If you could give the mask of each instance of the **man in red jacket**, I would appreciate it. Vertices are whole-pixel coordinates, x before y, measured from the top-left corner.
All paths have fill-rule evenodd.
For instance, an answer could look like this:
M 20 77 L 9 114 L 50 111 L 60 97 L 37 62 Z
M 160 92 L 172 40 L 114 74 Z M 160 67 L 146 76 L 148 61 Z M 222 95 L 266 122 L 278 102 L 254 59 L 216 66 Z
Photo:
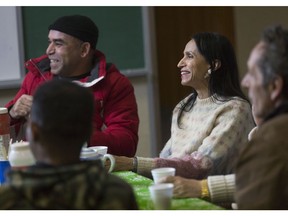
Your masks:
M 22 139 L 26 121 L 29 116 L 35 90 L 43 83 L 52 79 L 67 79 L 78 83 L 91 89 L 93 92 L 95 100 L 95 109 L 93 119 L 93 131 L 88 146 L 96 146 L 103 145 L 108 146 L 108 152 L 115 155 L 134 156 L 137 149 L 139 120 L 133 86 L 125 76 L 121 74 L 113 64 L 108 64 L 103 53 L 96 49 L 98 37 L 98 29 L 94 22 L 89 18 L 81 15 L 62 16 L 49 26 L 49 30 L 48 39 L 49 43 L 46 51 L 46 55 L 30 60 L 26 62 L 27 73 L 20 89 L 13 100 L 9 102 L 6 106 L 9 110 L 11 120 L 10 124 L 14 129 L 11 135 L 18 139 Z

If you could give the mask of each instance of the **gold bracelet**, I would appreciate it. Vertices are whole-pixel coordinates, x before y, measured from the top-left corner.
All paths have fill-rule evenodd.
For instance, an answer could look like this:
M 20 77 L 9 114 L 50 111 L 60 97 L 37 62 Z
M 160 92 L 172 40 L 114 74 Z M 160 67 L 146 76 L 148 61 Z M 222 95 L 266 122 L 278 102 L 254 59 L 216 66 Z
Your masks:
M 210 198 L 210 196 L 209 192 L 207 179 L 203 179 L 205 180 L 201 180 L 201 198 L 204 199 Z

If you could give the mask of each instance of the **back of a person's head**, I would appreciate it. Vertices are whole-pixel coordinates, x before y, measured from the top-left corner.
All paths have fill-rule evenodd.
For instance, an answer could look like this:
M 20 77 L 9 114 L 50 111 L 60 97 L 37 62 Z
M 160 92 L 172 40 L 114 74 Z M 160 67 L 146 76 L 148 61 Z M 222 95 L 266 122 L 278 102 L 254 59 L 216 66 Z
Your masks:
M 200 53 L 206 60 L 211 66 L 212 72 L 210 76 L 209 85 L 209 89 L 212 96 L 215 92 L 218 96 L 238 96 L 244 99 L 247 99 L 241 89 L 240 84 L 238 68 L 235 52 L 233 47 L 230 41 L 225 36 L 218 33 L 212 32 L 200 32 L 192 36 L 192 38 L 195 42 Z M 220 66 L 218 69 L 216 66 L 216 62 L 220 62 Z
M 260 68 L 263 75 L 264 80 L 263 84 L 266 85 L 272 81 L 277 76 L 282 76 L 284 83 L 284 87 L 282 91 L 283 96 L 285 96 L 288 100 L 288 30 L 283 28 L 279 25 L 275 25 L 267 28 L 263 31 L 262 36 L 262 40 L 265 44 L 265 50 L 262 55 L 258 63 Z
M 37 90 L 34 96 L 31 112 L 31 121 L 36 124 L 37 124 L 45 138 L 45 142 L 54 142 L 61 143 L 61 141 L 83 143 L 89 139 L 92 129 L 93 103 L 94 105 L 92 93 L 87 89 L 69 81 L 65 80 L 52 80 L 41 85 Z

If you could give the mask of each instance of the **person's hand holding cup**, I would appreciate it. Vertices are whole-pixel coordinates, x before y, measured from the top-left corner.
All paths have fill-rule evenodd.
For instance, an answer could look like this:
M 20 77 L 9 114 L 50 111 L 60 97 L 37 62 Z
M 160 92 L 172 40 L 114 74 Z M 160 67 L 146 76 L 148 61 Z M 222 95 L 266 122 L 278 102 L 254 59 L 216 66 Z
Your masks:
M 171 167 L 161 167 L 163 168 L 158 168 L 151 170 L 151 173 L 153 178 L 154 184 L 149 187 L 150 195 L 151 198 L 154 204 L 155 209 L 159 210 L 162 209 L 162 210 L 171 208 L 171 202 L 173 194 L 174 185 L 171 183 L 162 183 L 161 181 L 164 177 L 171 176 L 175 176 L 175 168 Z
M 175 176 L 175 168 L 171 167 L 161 167 L 163 168 L 158 168 L 151 170 L 152 178 L 153 176 L 154 184 L 156 184 L 161 183 L 161 179 L 163 179 L 163 177 L 170 176 Z

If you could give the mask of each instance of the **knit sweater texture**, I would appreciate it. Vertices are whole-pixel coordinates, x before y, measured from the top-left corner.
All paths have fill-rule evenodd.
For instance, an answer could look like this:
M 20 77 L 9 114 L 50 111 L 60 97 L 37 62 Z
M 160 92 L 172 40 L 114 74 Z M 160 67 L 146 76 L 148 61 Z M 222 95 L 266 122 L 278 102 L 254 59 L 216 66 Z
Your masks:
M 204 99 L 197 98 L 191 110 L 187 112 L 183 112 L 180 121 L 180 125 L 177 124 L 177 117 L 181 107 L 181 104 L 187 100 L 189 96 L 175 106 L 172 117 L 171 130 L 171 136 L 161 152 L 159 158 L 148 158 L 138 157 L 138 173 L 150 176 L 151 169 L 158 167 L 176 167 L 176 175 L 188 178 L 203 179 L 210 175 L 220 175 L 233 173 L 236 160 L 238 156 L 239 150 L 247 141 L 248 135 L 251 129 L 255 126 L 250 105 L 242 99 L 234 97 L 227 101 L 215 101 L 211 97 Z
M 207 179 L 210 197 L 211 201 L 214 203 L 231 203 L 235 201 L 234 195 L 235 191 L 235 174 L 231 174 L 227 175 L 223 175 L 209 176 Z M 258 128 L 257 126 L 252 129 L 248 135 L 249 142 L 256 133 Z

